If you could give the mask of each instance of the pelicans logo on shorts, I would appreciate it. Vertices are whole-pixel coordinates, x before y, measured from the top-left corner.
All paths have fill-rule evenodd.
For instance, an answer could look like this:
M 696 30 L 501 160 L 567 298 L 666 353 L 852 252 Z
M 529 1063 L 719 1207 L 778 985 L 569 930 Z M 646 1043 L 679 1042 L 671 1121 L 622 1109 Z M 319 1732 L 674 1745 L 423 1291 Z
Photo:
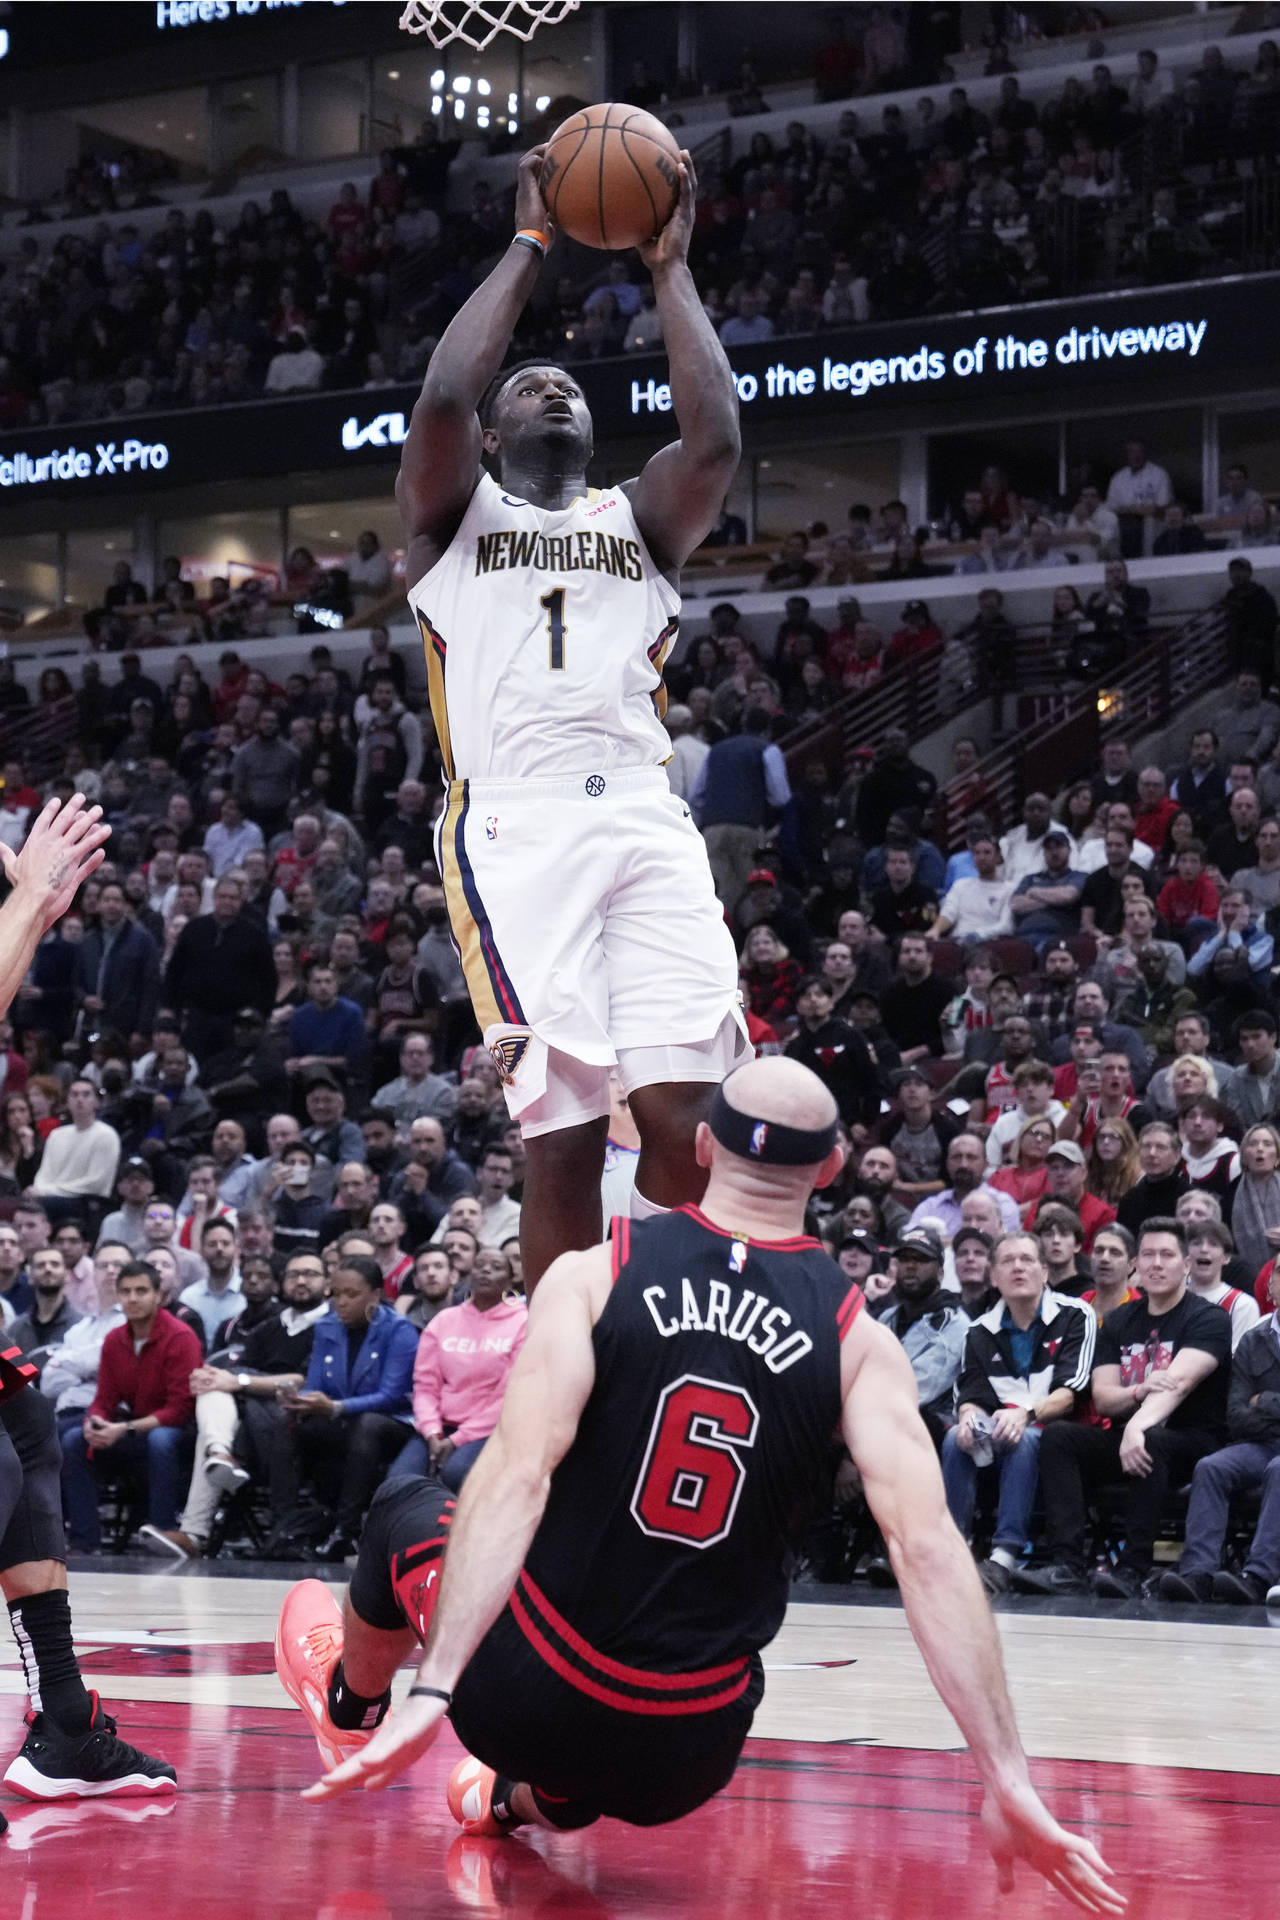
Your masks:
M 505 1085 L 513 1084 L 515 1075 L 531 1044 L 532 1032 L 506 1034 L 494 1040 L 488 1047 L 488 1051 Z

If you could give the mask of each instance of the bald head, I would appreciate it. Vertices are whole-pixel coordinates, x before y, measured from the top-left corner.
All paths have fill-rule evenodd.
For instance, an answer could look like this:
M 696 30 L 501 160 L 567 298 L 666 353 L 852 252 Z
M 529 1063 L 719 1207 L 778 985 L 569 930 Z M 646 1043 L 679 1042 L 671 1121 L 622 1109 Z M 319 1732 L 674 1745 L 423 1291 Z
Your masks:
M 839 1118 L 836 1100 L 812 1070 L 784 1056 L 770 1056 L 746 1062 L 734 1070 L 722 1084 L 722 1093 L 730 1106 L 755 1118 L 801 1130 L 814 1131 L 828 1127 Z
M 717 1223 L 743 1232 L 762 1231 L 746 1224 L 753 1212 L 780 1225 L 785 1217 L 787 1232 L 800 1232 L 809 1193 L 836 1178 L 845 1156 L 839 1140 L 837 1103 L 816 1075 L 795 1061 L 777 1056 L 747 1063 L 733 1072 L 712 1097 L 709 1119 L 699 1126 L 696 1138 L 696 1160 L 711 1171 L 704 1205 L 710 1210 L 715 1195 L 723 1209 Z

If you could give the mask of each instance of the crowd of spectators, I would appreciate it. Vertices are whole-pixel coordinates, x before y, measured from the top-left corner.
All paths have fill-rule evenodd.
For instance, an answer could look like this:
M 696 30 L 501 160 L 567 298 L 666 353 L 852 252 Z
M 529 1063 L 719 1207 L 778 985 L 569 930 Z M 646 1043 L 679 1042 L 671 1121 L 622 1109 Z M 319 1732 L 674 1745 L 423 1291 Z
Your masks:
M 797 118 L 779 140 L 758 131 L 726 173 L 706 180 L 690 257 L 725 344 L 740 344 L 943 311 L 1191 279 L 1260 263 L 1277 237 L 1245 224 L 1246 183 L 1275 164 L 1280 52 L 1269 40 L 1251 65 L 1232 65 L 1218 46 L 1206 46 L 1195 71 L 1174 80 L 1153 48 L 1140 54 L 1138 77 L 1123 87 L 1105 61 L 1067 79 L 1056 97 L 1040 105 L 1026 96 L 1011 62 L 1003 68 L 998 102 L 989 114 L 975 105 L 962 84 L 951 88 L 943 108 L 928 94 L 913 107 L 848 108 L 825 141 Z
M 817 1071 L 837 1100 L 851 1152 L 843 1174 L 812 1200 L 819 1233 L 905 1346 L 941 1454 L 952 1514 L 974 1541 L 988 1588 L 1119 1597 L 1280 1604 L 1280 1510 L 1268 1464 L 1280 1454 L 1280 1423 L 1263 1410 L 1280 1377 L 1270 1314 L 1280 1295 L 1280 1059 L 1276 1051 L 1280 928 L 1280 712 L 1272 601 L 1264 652 L 1225 688 L 1217 711 L 1190 730 L 1178 759 L 1134 765 L 1123 740 L 1107 740 L 1097 770 L 1056 794 L 1028 793 L 1016 822 L 993 817 L 990 794 L 972 791 L 961 845 L 948 841 L 933 774 L 912 759 L 906 735 L 890 731 L 837 792 L 792 790 L 762 709 L 749 707 L 726 739 L 699 743 L 682 706 L 672 775 L 697 817 L 741 953 L 741 987 L 756 1047 L 782 1049 Z M 811 1577 L 892 1582 L 892 1571 L 849 1476 L 837 1471 L 835 1504 L 809 1542 Z M 1231 1493 L 1262 1492 L 1262 1517 L 1233 1516 Z
M 286 688 L 228 651 L 212 686 L 180 655 L 164 688 L 126 651 L 109 687 L 91 658 L 77 702 L 79 733 L 49 791 L 94 795 L 113 826 L 109 859 L 40 948 L 0 1035 L 0 1321 L 40 1367 L 63 1429 L 67 1515 L 75 1546 L 95 1552 L 103 1539 L 102 1494 L 114 1537 L 140 1525 L 143 1544 L 180 1557 L 205 1549 L 225 1524 L 219 1516 L 250 1481 L 264 1502 L 263 1547 L 342 1559 L 384 1472 L 430 1464 L 458 1484 L 492 1428 L 506 1373 L 524 1336 L 518 1237 L 523 1156 L 492 1062 L 479 1046 L 433 860 L 427 782 L 440 772 L 431 724 L 403 702 L 404 666 L 376 629 L 361 673 L 347 675 L 321 644 Z M 40 795 L 16 760 L 5 766 L 5 832 L 17 845 Z
M 1041 105 L 1026 97 L 1006 46 L 993 53 L 1001 97 L 989 114 L 955 84 L 941 106 L 931 93 L 907 113 L 898 105 L 848 107 L 822 139 L 799 118 L 779 138 L 757 131 L 726 172 L 704 176 L 690 257 L 705 306 L 727 346 L 941 312 L 1259 268 L 1275 255 L 1274 194 L 1245 207 L 1252 181 L 1276 166 L 1280 52 L 1267 40 L 1251 64 L 1232 63 L 1217 44 L 1205 47 L 1195 70 L 1175 79 L 1147 49 L 1128 88 L 1100 60 Z M 124 184 L 91 161 L 74 170 L 52 211 L 100 214 L 92 234 L 63 234 L 45 246 L 38 225 L 22 229 L 0 277 L 0 427 L 59 424 L 318 390 L 374 389 L 421 377 L 439 334 L 508 241 L 511 193 L 477 181 L 464 210 L 445 208 L 444 186 L 459 145 L 429 120 L 412 146 L 385 150 L 366 193 L 348 181 L 323 219 L 306 217 L 282 186 L 220 224 L 208 208 L 172 206 L 156 231 L 107 218 L 151 200 L 134 164 Z M 546 276 L 519 327 L 519 349 L 581 361 L 662 347 L 652 294 L 629 256 L 600 268 L 579 248 Z M 931 42 L 943 9 L 876 6 L 857 35 L 838 30 L 817 64 L 818 97 L 834 100 L 947 77 L 943 48 Z M 730 112 L 765 110 L 749 56 Z M 631 91 L 641 104 L 660 87 L 640 66 Z M 1077 9 L 1041 9 L 1044 26 Z
M 1052 618 L 1033 629 L 1013 626 L 1002 587 L 981 585 L 972 601 L 908 599 L 891 611 L 849 593 L 838 599 L 831 624 L 824 624 L 806 593 L 789 593 L 771 640 L 746 633 L 742 613 L 732 601 L 712 603 L 708 630 L 667 673 L 673 705 L 668 715 L 683 789 L 692 797 L 707 749 L 727 731 L 739 730 L 752 708 L 774 738 L 823 722 L 847 696 L 871 693 L 899 667 L 936 674 L 938 716 L 956 714 L 989 696 L 996 736 L 1015 718 L 1009 696 L 1015 688 L 1091 682 L 1120 670 L 1158 633 L 1148 588 L 1130 580 L 1125 560 L 1108 560 L 1101 582 L 1082 591 L 1059 585 L 1052 595 Z M 1254 574 L 1252 562 L 1242 554 L 1229 558 L 1222 591 L 1213 603 L 1225 615 L 1233 661 L 1255 668 L 1269 686 L 1275 670 L 1276 599 Z M 822 852 L 831 822 L 809 816 L 822 797 L 815 794 L 787 814 L 783 838 L 794 858 L 797 836 Z M 954 769 L 962 777 L 977 758 L 976 749 Z M 862 765 L 872 750 L 855 747 L 855 765 Z M 804 576 L 798 568 L 786 580 L 791 585 Z M 822 584 L 817 563 L 804 562 Z M 816 541 L 802 551 L 821 551 Z
M 374 389 L 421 376 L 443 322 L 463 301 L 509 234 L 509 205 L 478 186 L 466 214 L 442 215 L 445 180 L 459 146 L 428 120 L 421 139 L 408 148 L 385 151 L 366 194 L 346 182 L 323 221 L 303 216 L 284 187 L 272 191 L 266 205 L 246 200 L 233 224 L 219 225 L 208 208 L 171 207 L 159 227 L 144 236 L 136 223 L 101 220 L 91 234 L 65 233 L 46 246 L 38 227 L 21 229 L 0 281 L 0 426 L 55 424 L 334 388 Z M 427 304 L 439 323 L 432 332 L 422 306 L 403 301 L 401 275 L 408 265 L 431 292 Z
M 1108 739 L 1095 772 L 1001 820 L 976 774 L 950 839 L 935 778 L 893 729 L 836 784 L 817 766 L 791 779 L 775 736 L 863 634 L 830 635 L 793 605 L 768 662 L 744 655 L 732 606 L 672 674 L 670 781 L 697 819 L 739 952 L 745 1014 L 758 1049 L 786 1049 L 832 1088 L 851 1154 L 844 1172 L 812 1199 L 814 1227 L 908 1350 L 958 1522 L 972 1535 L 988 1586 L 1130 1596 L 1161 1581 L 1166 1597 L 1256 1601 L 1280 1581 L 1280 1523 L 1265 1504 L 1250 1559 L 1231 1527 L 1222 1487 L 1261 1486 L 1280 1439 L 1253 1397 L 1273 1392 L 1269 1351 L 1252 1337 L 1280 1247 L 1280 1095 L 1274 947 L 1280 928 L 1280 725 L 1274 600 L 1253 609 L 1254 651 L 1175 763 L 1134 765 L 1122 740 Z M 41 946 L 0 1033 L 0 1316 L 58 1406 L 70 1535 L 83 1552 L 130 1539 L 174 1558 L 219 1551 L 228 1539 L 270 1557 L 346 1558 L 381 1478 L 425 1468 L 458 1485 L 491 1430 L 524 1325 L 518 1239 L 523 1149 L 468 1004 L 431 845 L 440 752 L 379 629 L 359 673 L 344 674 L 323 642 L 283 687 L 228 649 L 212 686 L 183 655 L 161 685 L 138 652 L 87 659 L 64 770 L 38 785 L 8 761 L 0 829 L 15 845 L 44 794 L 82 790 L 107 808 L 110 857 Z M 847 1472 L 837 1470 L 833 1505 L 808 1544 L 810 1576 L 892 1578 Z M 639 1143 L 623 1101 L 611 1119 L 606 1209 L 624 1209 Z M 1184 1563 L 1152 1558 L 1195 1474 Z M 939 642 L 925 606 L 906 617 L 895 658 Z M 1116 1481 L 1129 1491 L 1109 1525 L 1085 1494 Z

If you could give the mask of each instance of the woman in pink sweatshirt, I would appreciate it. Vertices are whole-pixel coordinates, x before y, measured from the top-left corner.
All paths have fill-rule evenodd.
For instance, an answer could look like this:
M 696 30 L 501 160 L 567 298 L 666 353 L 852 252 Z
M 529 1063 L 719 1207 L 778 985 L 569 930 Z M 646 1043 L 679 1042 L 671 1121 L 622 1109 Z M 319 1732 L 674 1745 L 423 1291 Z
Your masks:
M 393 1464 L 387 1479 L 436 1471 L 448 1489 L 456 1493 L 497 1422 L 508 1377 L 526 1335 L 527 1308 L 523 1297 L 506 1298 L 513 1277 L 507 1256 L 497 1249 L 481 1248 L 471 1273 L 469 1299 L 434 1316 L 421 1335 L 415 1363 L 413 1387 L 414 1433 Z

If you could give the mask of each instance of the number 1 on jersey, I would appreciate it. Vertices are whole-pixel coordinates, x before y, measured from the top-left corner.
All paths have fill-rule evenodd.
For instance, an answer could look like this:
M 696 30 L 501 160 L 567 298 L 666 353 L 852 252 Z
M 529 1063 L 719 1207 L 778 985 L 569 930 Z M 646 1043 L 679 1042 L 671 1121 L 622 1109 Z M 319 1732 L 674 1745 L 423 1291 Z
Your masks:
M 561 586 L 553 589 L 541 597 L 540 604 L 547 612 L 547 628 L 549 640 L 549 662 L 551 670 L 563 670 L 565 665 L 564 650 L 565 629 L 564 613 L 565 588 Z

